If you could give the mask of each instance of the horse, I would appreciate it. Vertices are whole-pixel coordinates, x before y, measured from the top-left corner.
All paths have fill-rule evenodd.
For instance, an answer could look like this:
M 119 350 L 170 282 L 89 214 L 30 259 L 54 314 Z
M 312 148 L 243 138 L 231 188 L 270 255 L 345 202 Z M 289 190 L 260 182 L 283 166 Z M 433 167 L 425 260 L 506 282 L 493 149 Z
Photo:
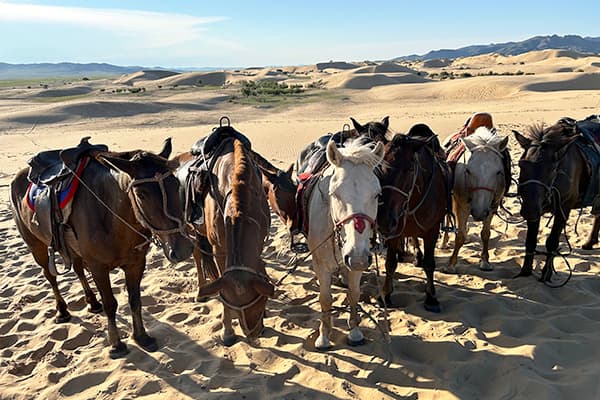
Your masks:
M 301 151 L 296 163 L 296 172 L 299 177 L 304 173 L 313 173 L 327 165 L 325 157 L 325 148 L 330 140 L 334 141 L 338 145 L 342 146 L 346 140 L 355 138 L 362 137 L 374 142 L 380 141 L 385 145 L 387 142 L 387 133 L 389 130 L 389 116 L 385 116 L 381 122 L 372 121 L 362 125 L 350 116 L 354 129 L 341 131 L 334 133 L 329 133 L 320 137 L 312 143 L 308 145 Z
M 458 231 L 454 245 L 454 249 L 445 272 L 455 272 L 458 255 L 460 249 L 464 243 L 468 231 L 467 222 L 470 214 L 474 220 L 483 222 L 481 233 L 482 247 L 480 269 L 486 271 L 492 270 L 493 266 L 489 262 L 488 248 L 489 244 L 491 221 L 503 199 L 506 187 L 504 153 L 508 144 L 508 136 L 497 135 L 494 130 L 483 126 L 476 129 L 475 133 L 461 139 L 467 149 L 457 161 L 454 172 L 454 180 L 452 197 L 454 213 L 457 219 L 457 225 Z
M 411 128 L 407 134 L 398 134 L 386 145 L 380 176 L 382 191 L 377 217 L 379 231 L 386 245 L 386 276 L 383 291 L 384 298 L 379 300 L 392 307 L 391 296 L 393 289 L 393 276 L 402 253 L 402 238 L 419 237 L 424 240 L 424 254 L 417 248 L 417 266 L 424 268 L 427 277 L 425 307 L 427 311 L 440 312 L 440 306 L 435 294 L 433 279 L 435 267 L 434 251 L 442 221 L 448 210 L 449 172 L 436 136 L 426 124 L 417 124 Z
M 309 249 L 312 255 L 312 264 L 320 286 L 321 322 L 318 337 L 315 342 L 315 347 L 323 351 L 332 347 L 329 337 L 332 329 L 332 306 L 331 283 L 332 276 L 342 264 L 348 269 L 348 296 L 350 308 L 348 343 L 352 345 L 361 345 L 366 341 L 359 327 L 360 321 L 356 307 L 360 294 L 360 281 L 362 273 L 371 265 L 370 239 L 375 231 L 377 207 L 377 199 L 380 193 L 380 184 L 373 170 L 381 162 L 384 146 L 380 143 L 375 145 L 357 140 L 349 140 L 344 147 L 338 149 L 334 140 L 327 143 L 326 151 L 327 167 L 312 178 L 316 180 L 312 191 L 308 194 L 308 225 L 307 240 Z
M 166 160 L 172 148 L 168 139 L 159 155 L 139 150 L 119 153 L 111 152 L 100 152 L 92 157 L 79 178 L 82 186 L 74 195 L 71 214 L 65 224 L 65 242 L 76 273 L 83 286 L 86 300 L 92 312 L 105 311 L 108 322 L 108 340 L 111 347 L 109 353 L 111 358 L 124 357 L 128 352 L 127 346 L 122 342 L 115 321 L 117 302 L 112 291 L 109 272 L 119 266 L 124 272 L 133 322 L 133 339 L 146 351 L 158 350 L 157 340 L 146 333 L 141 314 L 140 284 L 145 267 L 146 256 L 151 241 L 159 244 L 168 260 L 175 263 L 188 258 L 192 252 L 192 244 L 185 232 L 182 207 L 179 201 L 178 182 L 173 173 L 173 164 Z M 10 186 L 12 212 L 19 232 L 51 286 L 56 300 L 56 323 L 68 322 L 71 317 L 66 303 L 59 291 L 55 274 L 50 272 L 48 248 L 52 239 L 33 222 L 34 213 L 27 205 L 27 194 L 29 185 L 27 168 L 17 173 Z M 84 268 L 90 272 L 102 299 L 102 306 L 96 299 L 84 274 Z
M 276 167 L 257 152 L 253 150 L 252 154 L 255 161 L 262 174 L 262 184 L 271 210 L 278 216 L 280 220 L 290 233 L 297 228 L 295 224 L 297 221 L 297 210 L 296 201 L 297 185 L 292 178 L 294 165 L 293 164 L 285 171 Z
M 579 121 L 564 117 L 552 126 L 537 124 L 530 126 L 525 134 L 513 130 L 516 139 L 523 149 L 523 153 L 519 162 L 520 172 L 518 182 L 518 192 L 522 200 L 520 214 L 527 222 L 527 232 L 525 246 L 525 256 L 522 268 L 517 276 L 528 276 L 532 274 L 533 260 L 536 254 L 537 239 L 541 216 L 545 213 L 553 213 L 554 222 L 549 236 L 546 241 L 546 260 L 542 271 L 541 280 L 546 283 L 551 281 L 554 257 L 558 255 L 559 237 L 573 208 L 578 208 L 592 205 L 594 220 L 593 226 L 587 241 L 583 245 L 583 249 L 591 249 L 598 241 L 598 231 L 600 227 L 598 204 L 598 147 L 592 140 L 583 136 L 581 132 L 598 134 L 600 130 L 598 120 L 590 119 Z
M 206 181 L 196 178 L 190 165 L 195 159 L 180 164 L 178 175 L 180 181 L 192 182 L 191 190 L 195 192 L 195 200 L 204 211 L 204 222 L 194 224 L 196 239 L 194 252 L 199 282 L 198 299 L 218 295 L 223 305 L 223 332 L 222 339 L 225 346 L 232 346 L 237 340 L 232 324 L 232 318 L 236 315 L 246 337 L 257 338 L 264 329 L 263 321 L 267 300 L 274 295 L 274 288 L 267 274 L 261 254 L 270 226 L 269 208 L 261 180 L 261 175 L 251 151 L 239 138 L 241 134 L 228 125 L 216 128 L 210 136 L 216 138 L 217 147 L 211 151 L 212 155 L 207 161 Z M 190 156 L 179 156 L 180 161 Z M 206 284 L 206 274 L 211 281 Z

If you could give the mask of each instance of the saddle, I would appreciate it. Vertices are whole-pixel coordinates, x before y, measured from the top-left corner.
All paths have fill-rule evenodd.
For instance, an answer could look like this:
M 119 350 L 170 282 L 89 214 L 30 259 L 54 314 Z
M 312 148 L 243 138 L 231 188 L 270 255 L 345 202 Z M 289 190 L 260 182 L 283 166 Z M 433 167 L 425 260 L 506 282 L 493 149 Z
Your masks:
M 320 171 L 314 174 L 310 173 L 304 173 L 299 175 L 298 180 L 299 180 L 296 195 L 297 212 L 296 216 L 296 220 L 293 225 L 297 227 L 297 231 L 291 233 L 294 235 L 300 233 L 301 233 L 306 237 L 308 237 L 309 225 L 309 214 L 308 206 L 311 195 L 322 174 L 323 168 Z
M 213 129 L 212 133 L 200 139 L 191 147 L 191 154 L 195 156 L 188 169 L 189 172 L 184 183 L 185 217 L 187 222 L 200 225 L 204 223 L 204 217 L 203 202 L 211 187 L 212 177 L 212 170 L 218 156 L 220 156 L 225 145 L 235 139 L 239 140 L 248 151 L 251 151 L 251 142 L 245 135 L 228 125 L 223 125 Z
M 342 131 L 334 133 L 329 133 L 320 137 L 304 149 L 302 151 L 297 162 L 297 175 L 299 176 L 304 173 L 315 174 L 324 168 L 327 163 L 326 158 L 326 147 L 330 140 L 334 141 L 338 147 L 342 147 L 344 145 L 345 141 L 352 137 L 352 131 Z
M 108 147 L 104 145 L 93 145 L 88 142 L 89 137 L 84 137 L 76 147 L 59 150 L 52 150 L 39 153 L 28 161 L 29 167 L 28 178 L 30 184 L 27 190 L 25 200 L 28 207 L 34 212 L 32 222 L 36 224 L 44 236 L 51 238 L 48 250 L 50 271 L 56 271 L 55 264 L 55 252 L 59 252 L 63 258 L 66 269 L 70 268 L 72 263 L 70 255 L 64 239 L 64 233 L 71 211 L 71 204 L 80 181 L 73 178 L 81 176 L 89 161 L 90 153 L 107 151 Z
M 592 115 L 583 120 L 578 121 L 568 118 L 562 118 L 559 122 L 566 124 L 574 128 L 576 133 L 581 135 L 581 139 L 576 140 L 575 143 L 586 161 L 588 172 L 590 175 L 590 181 L 583 196 L 581 206 L 583 207 L 592 206 L 592 215 L 600 215 L 600 119 L 598 115 Z

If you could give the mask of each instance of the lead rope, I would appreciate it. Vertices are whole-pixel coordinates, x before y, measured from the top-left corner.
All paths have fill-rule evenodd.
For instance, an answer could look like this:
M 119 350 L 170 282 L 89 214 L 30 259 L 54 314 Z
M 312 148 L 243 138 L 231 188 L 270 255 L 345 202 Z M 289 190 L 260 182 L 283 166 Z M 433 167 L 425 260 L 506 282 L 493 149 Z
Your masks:
M 380 280 L 380 275 L 378 257 L 378 248 L 374 252 L 375 256 L 375 260 L 376 276 L 377 286 L 379 295 L 383 302 L 384 316 L 384 328 L 382 329 L 379 323 L 375 323 L 382 335 L 384 340 L 387 344 L 391 343 L 390 331 L 389 316 L 386 302 L 383 295 L 383 291 Z M 373 320 L 373 318 L 368 313 L 369 318 Z M 376 236 L 376 233 L 373 234 Z

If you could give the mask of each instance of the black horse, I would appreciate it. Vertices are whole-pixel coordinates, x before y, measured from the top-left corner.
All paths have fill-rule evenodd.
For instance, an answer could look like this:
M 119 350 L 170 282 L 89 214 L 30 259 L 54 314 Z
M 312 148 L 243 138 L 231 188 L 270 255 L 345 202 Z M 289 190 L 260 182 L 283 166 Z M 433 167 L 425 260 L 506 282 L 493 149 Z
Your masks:
M 587 242 L 583 245 L 583 249 L 591 249 L 594 244 L 598 243 L 598 233 L 600 226 L 598 199 L 600 157 L 599 148 L 593 137 L 600 137 L 600 124 L 594 116 L 580 122 L 565 117 L 552 126 L 536 125 L 529 127 L 525 135 L 512 131 L 524 151 L 519 163 L 520 169 L 518 192 L 522 199 L 521 215 L 527 222 L 526 250 L 524 263 L 518 276 L 531 276 L 541 216 L 549 211 L 554 217 L 554 223 L 546 242 L 546 261 L 542 272 L 541 281 L 550 282 L 553 271 L 553 260 L 559 253 L 559 237 L 573 208 L 592 206 L 592 212 L 595 216 L 593 227 Z

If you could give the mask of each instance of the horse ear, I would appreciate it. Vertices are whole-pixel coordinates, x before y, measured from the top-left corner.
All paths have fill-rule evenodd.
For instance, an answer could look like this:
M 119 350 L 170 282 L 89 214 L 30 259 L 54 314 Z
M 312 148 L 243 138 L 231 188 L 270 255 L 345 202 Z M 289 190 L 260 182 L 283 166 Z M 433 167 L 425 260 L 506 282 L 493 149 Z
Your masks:
M 468 150 L 471 151 L 472 151 L 473 148 L 476 147 L 474 143 L 471 140 L 469 136 L 465 137 L 463 137 L 460 139 Z
M 336 143 L 332 140 L 330 140 L 327 145 L 326 153 L 327 159 L 329 163 L 338 167 L 340 166 L 343 159 L 342 155 L 337 148 Z
M 259 278 L 255 276 L 252 279 L 251 285 L 254 290 L 260 294 L 264 296 L 272 298 L 274 295 L 274 286 L 269 282 L 263 279 Z
M 292 177 L 294 166 L 293 162 L 284 174 L 291 179 Z
M 509 140 L 509 136 L 505 136 L 498 142 L 497 146 L 498 146 L 497 148 L 499 152 L 503 152 L 507 148 Z
M 223 282 L 222 278 L 218 278 L 218 279 L 203 286 L 199 289 L 198 293 L 198 297 L 208 297 L 213 296 L 217 294 L 222 290 L 223 286 Z
M 389 116 L 387 116 L 383 118 L 381 122 L 383 126 L 384 126 L 386 130 L 389 128 Z
M 350 118 L 351 120 L 355 129 L 359 132 L 361 132 L 365 130 L 365 128 L 353 118 L 351 116 Z
M 168 159 L 172 151 L 172 144 L 170 136 L 169 138 L 165 139 L 163 146 L 163 148 L 159 154 L 158 155 L 166 159 Z
M 385 147 L 383 143 L 378 141 L 375 147 L 372 151 L 379 159 L 380 162 L 383 158 L 385 150 Z
M 117 157 L 113 157 L 105 155 L 98 155 L 101 162 L 110 168 L 114 169 L 121 172 L 125 173 L 130 176 L 135 176 L 137 169 L 137 165 L 135 162 Z
M 526 137 L 517 131 L 516 130 L 512 130 L 513 134 L 514 134 L 516 139 L 523 149 L 527 149 L 531 146 L 532 140 Z

